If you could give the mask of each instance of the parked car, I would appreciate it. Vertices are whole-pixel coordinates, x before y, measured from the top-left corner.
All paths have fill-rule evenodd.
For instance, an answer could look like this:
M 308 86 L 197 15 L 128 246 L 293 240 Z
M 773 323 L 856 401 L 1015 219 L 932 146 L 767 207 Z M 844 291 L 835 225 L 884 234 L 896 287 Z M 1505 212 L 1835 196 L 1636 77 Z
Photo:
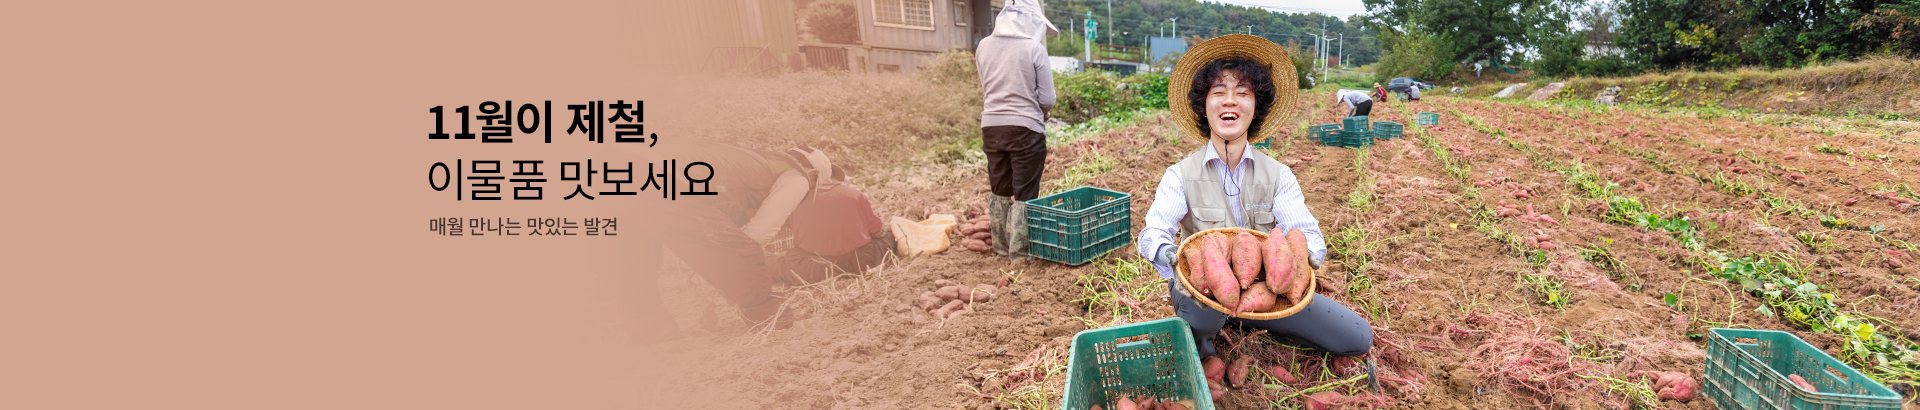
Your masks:
M 1404 93 L 1408 92 L 1408 87 L 1417 82 L 1422 84 L 1422 90 L 1429 89 L 1434 85 L 1418 78 L 1408 77 L 1391 78 L 1386 86 L 1389 92 L 1398 93 Z

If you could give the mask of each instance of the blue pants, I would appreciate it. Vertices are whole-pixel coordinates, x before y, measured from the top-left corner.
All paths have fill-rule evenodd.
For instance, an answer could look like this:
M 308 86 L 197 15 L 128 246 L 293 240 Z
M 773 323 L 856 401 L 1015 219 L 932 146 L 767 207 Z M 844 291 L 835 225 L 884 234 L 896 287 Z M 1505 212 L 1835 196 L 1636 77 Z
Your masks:
M 1293 315 L 1275 320 L 1252 320 L 1236 318 L 1202 305 L 1172 287 L 1180 286 L 1176 278 L 1169 281 L 1169 290 L 1177 315 L 1190 325 L 1200 356 L 1204 358 L 1216 354 L 1212 340 L 1229 321 L 1242 326 L 1265 330 L 1278 339 L 1326 351 L 1339 356 L 1355 356 L 1367 353 L 1373 342 L 1373 333 L 1367 321 L 1348 308 L 1315 292 L 1312 304 Z

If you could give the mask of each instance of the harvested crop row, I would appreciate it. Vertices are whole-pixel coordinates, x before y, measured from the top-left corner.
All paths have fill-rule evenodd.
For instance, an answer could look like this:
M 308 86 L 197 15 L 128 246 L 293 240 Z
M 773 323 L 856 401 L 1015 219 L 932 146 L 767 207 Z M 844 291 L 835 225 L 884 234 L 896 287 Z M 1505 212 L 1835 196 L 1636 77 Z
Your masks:
M 1883 284 L 1876 289 L 1891 290 L 1907 293 L 1906 297 L 1911 297 L 1911 291 L 1906 289 L 1893 288 L 1885 286 L 1887 284 Z M 1874 309 L 1876 315 L 1882 314 L 1891 315 L 1897 315 L 1899 312 L 1887 311 L 1883 311 L 1886 307 L 1879 307 L 1878 309 Z M 1896 324 L 1902 327 L 1910 326 L 1910 324 L 1899 322 L 1910 322 L 1912 319 L 1894 319 Z M 1748 226 L 1735 226 L 1731 229 L 1738 230 L 1745 230 Z M 1864 298 L 1871 295 L 1856 294 L 1856 297 Z M 1747 225 L 1754 227 L 1763 227 L 1759 225 Z M 1671 300 L 1672 296 L 1669 296 L 1669 304 L 1672 304 Z M 1760 321 L 1771 321 L 1766 319 L 1757 319 Z M 1718 263 L 1712 265 L 1717 269 Z M 1501 137 L 1496 132 L 1495 137 Z M 1854 293 L 1852 292 L 1841 292 L 1844 293 Z M 1833 319 L 1836 320 L 1846 320 L 1844 319 Z M 1897 316 L 1887 316 L 1890 317 L 1899 317 Z M 1836 352 L 1828 352 L 1832 354 Z M 1728 317 L 1731 321 L 1731 316 Z M 1826 319 L 1818 319 L 1821 320 L 1828 320 Z M 1838 353 L 1836 356 L 1840 356 Z

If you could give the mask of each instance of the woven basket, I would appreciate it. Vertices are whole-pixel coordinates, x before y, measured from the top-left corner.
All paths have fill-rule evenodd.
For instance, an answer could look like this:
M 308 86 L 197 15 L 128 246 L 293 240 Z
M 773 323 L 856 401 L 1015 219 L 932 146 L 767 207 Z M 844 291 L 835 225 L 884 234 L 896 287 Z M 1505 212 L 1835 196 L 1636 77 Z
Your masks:
M 1233 228 L 1220 228 L 1205 230 L 1191 235 L 1180 243 L 1176 256 L 1175 267 L 1180 284 L 1196 301 L 1219 312 L 1232 314 L 1232 310 L 1221 305 L 1210 297 L 1202 294 L 1190 282 L 1185 250 L 1189 246 L 1200 246 L 1195 240 L 1203 235 L 1217 232 L 1235 236 L 1241 231 L 1250 232 L 1261 240 L 1268 240 L 1269 234 L 1255 230 L 1235 227 Z M 1268 320 L 1284 318 L 1299 312 L 1312 303 L 1313 297 L 1307 297 L 1291 306 L 1276 306 L 1271 310 L 1263 312 L 1243 312 L 1235 317 L 1254 320 Z M 1311 277 L 1307 285 L 1309 290 L 1308 294 L 1312 295 L 1315 288 L 1318 274 L 1305 258 L 1299 258 L 1297 270 L 1301 272 L 1309 272 Z

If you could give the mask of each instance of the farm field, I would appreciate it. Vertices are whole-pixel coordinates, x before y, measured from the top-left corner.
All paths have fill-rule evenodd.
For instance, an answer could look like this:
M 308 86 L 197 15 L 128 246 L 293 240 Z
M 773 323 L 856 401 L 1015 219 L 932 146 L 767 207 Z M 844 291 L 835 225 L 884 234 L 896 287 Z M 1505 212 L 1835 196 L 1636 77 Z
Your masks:
M 1358 362 L 1287 347 L 1267 336 L 1228 330 L 1217 343 L 1227 360 L 1252 356 L 1261 387 L 1232 389 L 1219 408 L 1303 408 L 1306 394 L 1337 391 L 1339 408 L 1529 409 L 1714 408 L 1704 394 L 1686 403 L 1660 400 L 1650 385 L 1653 372 L 1681 372 L 1703 388 L 1707 328 L 1730 327 L 1789 331 L 1904 393 L 1910 410 L 1920 381 L 1920 358 L 1912 350 L 1920 336 L 1920 237 L 1920 145 L 1871 133 L 1832 133 L 1660 110 L 1439 97 L 1377 105 L 1371 119 L 1409 124 L 1403 137 L 1360 149 L 1320 146 L 1304 139 L 1305 125 L 1337 122 L 1342 114 L 1311 92 L 1296 108 L 1304 119 L 1267 153 L 1293 168 L 1330 245 L 1325 294 L 1367 317 L 1375 328 L 1379 389 L 1375 394 Z M 660 388 L 691 396 L 678 407 L 801 408 L 1059 408 L 1072 336 L 1081 330 L 1173 317 L 1165 283 L 1129 246 L 1073 268 L 1049 262 L 1011 262 L 958 248 L 786 290 L 788 329 L 739 331 L 739 319 L 683 266 L 661 279 L 685 334 L 657 348 L 686 352 L 687 361 L 661 363 Z M 1176 139 L 1163 109 L 1052 131 L 1043 195 L 1085 184 L 1131 194 L 1136 235 L 1163 169 L 1198 147 Z M 855 176 L 882 215 L 912 219 L 985 210 L 985 171 L 979 163 L 927 155 Z M 919 306 L 919 295 L 946 283 L 998 285 L 994 297 L 959 316 L 939 319 Z M 1439 113 L 1439 126 L 1413 127 L 1418 112 Z M 1299 377 L 1291 383 L 1270 377 L 1274 366 Z

